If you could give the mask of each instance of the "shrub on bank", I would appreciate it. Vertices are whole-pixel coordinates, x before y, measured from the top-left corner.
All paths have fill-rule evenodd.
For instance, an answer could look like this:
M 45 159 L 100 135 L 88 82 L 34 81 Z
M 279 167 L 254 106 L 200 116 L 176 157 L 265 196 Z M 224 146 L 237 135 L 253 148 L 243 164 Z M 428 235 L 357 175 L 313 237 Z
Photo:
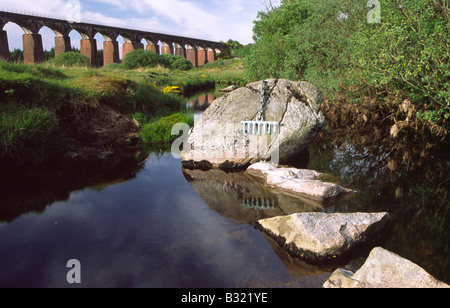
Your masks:
M 149 68 L 153 68 L 159 65 L 171 69 L 184 70 L 188 70 L 193 67 L 190 61 L 186 60 L 184 57 L 168 54 L 159 55 L 151 51 L 146 51 L 142 49 L 138 49 L 131 52 L 126 55 L 123 61 L 123 65 L 126 69 Z
M 153 52 L 146 51 L 142 49 L 138 49 L 131 52 L 127 54 L 123 60 L 123 65 L 126 69 L 149 68 L 155 67 L 157 66 L 159 62 L 159 58 L 157 54 Z
M 59 55 L 53 59 L 47 62 L 50 64 L 59 67 L 89 67 L 91 66 L 91 62 L 89 58 L 89 57 L 79 54 L 81 53 L 75 52 L 67 52 Z
M 158 56 L 159 63 L 158 64 L 166 68 L 170 69 L 172 68 L 172 64 L 178 59 L 182 57 L 171 54 L 163 54 Z
M 177 70 L 185 71 L 189 70 L 193 68 L 193 66 L 191 62 L 182 57 L 181 57 L 174 62 L 173 61 L 171 68 Z

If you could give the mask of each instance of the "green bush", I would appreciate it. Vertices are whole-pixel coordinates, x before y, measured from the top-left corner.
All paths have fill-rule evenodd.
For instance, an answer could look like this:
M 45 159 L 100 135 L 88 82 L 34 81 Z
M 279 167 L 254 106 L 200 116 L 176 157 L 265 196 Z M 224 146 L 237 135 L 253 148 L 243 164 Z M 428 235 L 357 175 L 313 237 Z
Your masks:
M 171 69 L 174 62 L 183 57 L 171 54 L 161 54 L 163 55 L 159 55 L 158 62 L 159 60 L 158 64 L 167 68 Z
M 79 54 L 81 53 L 75 52 L 67 52 L 59 55 L 53 59 L 47 62 L 50 64 L 59 67 L 90 67 L 91 65 L 91 60 L 86 56 Z
M 193 68 L 193 66 L 191 62 L 182 57 L 172 63 L 171 68 L 177 70 L 185 71 L 189 70 Z
M 357 77 L 363 82 L 375 88 L 406 92 L 412 101 L 423 107 L 425 117 L 436 123 L 441 123 L 450 117 L 450 56 L 449 52 L 450 44 L 450 11 L 444 1 L 434 0 L 411 1 L 399 6 L 397 1 L 390 0 L 383 3 L 382 10 L 382 22 L 378 24 L 361 23 L 353 36 L 351 52 L 353 62 L 357 67 Z
M 223 49 L 219 55 L 219 60 L 221 60 L 233 58 L 242 58 L 248 55 L 248 47 L 241 44 L 238 41 L 234 41 L 230 39 L 225 44 L 225 49 Z
M 153 52 L 140 49 L 128 53 L 123 61 L 123 66 L 127 69 L 148 68 L 152 68 L 158 65 L 171 69 L 181 70 L 185 71 L 190 69 L 193 67 L 191 62 L 180 56 L 168 54 L 159 55 Z
M 244 60 L 247 77 L 251 79 L 280 78 L 308 81 L 318 86 L 328 96 L 341 93 L 349 93 L 349 89 L 358 89 L 357 100 L 362 101 L 369 93 L 378 93 L 408 96 L 416 105 L 425 117 L 443 125 L 450 117 L 450 56 L 448 52 L 450 45 L 450 12 L 445 1 L 438 0 L 410 1 L 381 0 L 381 23 L 369 23 L 368 16 L 367 0 L 292 0 L 284 2 L 274 10 L 259 13 L 254 28 L 254 36 L 255 44 L 249 47 L 249 54 Z
M 153 52 L 149 51 L 146 51 L 142 49 L 138 49 L 138 50 L 131 51 L 131 52 L 127 54 L 123 60 L 123 64 L 124 68 L 129 69 L 134 69 L 143 67 L 144 68 L 151 68 L 157 66 L 159 62 L 159 58 L 157 54 Z

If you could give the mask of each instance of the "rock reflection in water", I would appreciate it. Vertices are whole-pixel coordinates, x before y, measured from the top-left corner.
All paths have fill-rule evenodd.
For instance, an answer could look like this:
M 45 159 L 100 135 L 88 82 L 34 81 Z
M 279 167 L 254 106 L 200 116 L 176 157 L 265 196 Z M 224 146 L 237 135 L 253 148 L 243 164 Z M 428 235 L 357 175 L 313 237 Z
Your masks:
M 295 213 L 302 212 L 320 211 L 324 210 L 323 206 L 317 202 L 302 199 L 268 190 L 263 184 L 261 180 L 243 173 L 227 173 L 221 170 L 215 169 L 207 171 L 183 169 L 183 173 L 186 179 L 194 189 L 211 208 L 225 217 L 239 222 L 252 225 L 256 220 L 272 217 L 288 215 Z M 283 263 L 288 271 L 295 277 L 308 277 L 309 284 L 315 279 L 321 281 L 327 278 L 332 270 L 306 263 L 289 255 L 282 247 L 270 238 L 263 234 L 275 253 Z
M 254 197 L 248 196 L 244 196 L 243 200 L 242 207 L 247 208 L 259 210 L 261 211 L 266 210 L 275 210 L 276 208 L 276 204 L 274 199 L 268 198 Z
M 302 277 L 309 276 L 311 277 L 316 276 L 317 279 L 323 279 L 323 276 L 317 276 L 319 275 L 328 275 L 336 268 L 327 268 L 320 266 L 309 264 L 297 258 L 293 257 L 281 246 L 273 239 L 264 233 L 264 236 L 268 242 L 271 246 L 274 252 L 284 264 L 289 272 L 295 277 Z
M 215 169 L 207 171 L 193 170 L 183 169 L 183 173 L 188 182 L 212 209 L 224 216 L 234 220 L 251 224 L 255 221 L 260 219 L 272 217 L 288 215 L 301 212 L 321 211 L 323 208 L 321 204 L 317 202 L 302 199 L 272 191 L 266 188 L 260 180 L 243 173 L 227 173 L 221 170 Z

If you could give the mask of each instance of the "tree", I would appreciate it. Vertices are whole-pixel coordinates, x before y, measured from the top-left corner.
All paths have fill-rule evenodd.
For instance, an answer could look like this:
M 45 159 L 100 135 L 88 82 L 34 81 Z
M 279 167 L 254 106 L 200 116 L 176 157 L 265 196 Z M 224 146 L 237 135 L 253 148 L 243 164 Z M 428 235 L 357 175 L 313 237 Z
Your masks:
M 19 49 L 15 49 L 11 52 L 10 57 L 10 61 L 13 62 L 19 63 L 23 63 L 24 60 L 23 51 Z
M 98 53 L 98 63 L 99 67 L 105 66 L 104 65 L 104 63 L 103 50 L 98 50 L 97 55 Z
M 282 77 L 284 64 L 288 50 L 288 43 L 289 35 L 297 24 L 302 23 L 308 16 L 307 5 L 306 1 L 284 1 L 278 9 L 273 11 L 259 12 L 253 28 L 255 44 L 250 49 L 249 54 L 244 62 L 246 66 L 249 77 L 262 79 L 272 77 Z
M 284 0 L 278 8 L 259 13 L 253 29 L 255 43 L 249 50 L 249 55 L 245 58 L 244 63 L 248 77 L 254 79 L 260 79 L 272 77 L 308 81 L 318 86 L 328 95 L 338 91 L 347 92 L 350 87 L 362 89 L 356 94 L 363 98 L 368 94 L 383 91 L 390 94 L 402 93 L 413 101 L 422 116 L 441 124 L 450 119 L 450 11 L 447 1 L 441 0 L 408 1 L 388 0 L 381 2 L 381 21 L 372 23 L 368 15 L 372 8 L 367 7 L 367 0 Z
M 237 41 L 235 41 L 231 39 L 230 39 L 225 43 L 226 49 L 222 50 L 218 58 L 219 59 L 240 58 L 244 58 L 247 54 L 247 50 L 246 46 L 243 45 Z
M 45 61 L 49 61 L 51 59 L 55 58 L 55 48 L 51 48 L 51 50 L 49 51 L 44 51 L 44 53 Z
M 375 24 L 361 23 L 352 40 L 352 59 L 357 67 L 358 78 L 363 82 L 373 87 L 393 91 L 403 91 L 409 94 L 412 101 L 421 106 L 423 116 L 435 122 L 441 122 L 450 118 L 450 12 L 447 1 L 437 0 L 408 1 L 399 5 L 398 1 L 387 0 L 383 2 L 381 23 Z

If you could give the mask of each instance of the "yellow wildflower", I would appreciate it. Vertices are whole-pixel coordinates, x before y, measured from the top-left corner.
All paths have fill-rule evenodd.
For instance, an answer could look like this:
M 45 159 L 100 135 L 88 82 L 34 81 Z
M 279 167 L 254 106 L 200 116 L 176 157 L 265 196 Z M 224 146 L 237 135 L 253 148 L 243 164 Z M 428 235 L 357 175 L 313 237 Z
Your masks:
M 180 88 L 177 86 L 167 86 L 163 88 L 163 94 L 168 94 L 172 93 L 179 94 L 181 93 Z

